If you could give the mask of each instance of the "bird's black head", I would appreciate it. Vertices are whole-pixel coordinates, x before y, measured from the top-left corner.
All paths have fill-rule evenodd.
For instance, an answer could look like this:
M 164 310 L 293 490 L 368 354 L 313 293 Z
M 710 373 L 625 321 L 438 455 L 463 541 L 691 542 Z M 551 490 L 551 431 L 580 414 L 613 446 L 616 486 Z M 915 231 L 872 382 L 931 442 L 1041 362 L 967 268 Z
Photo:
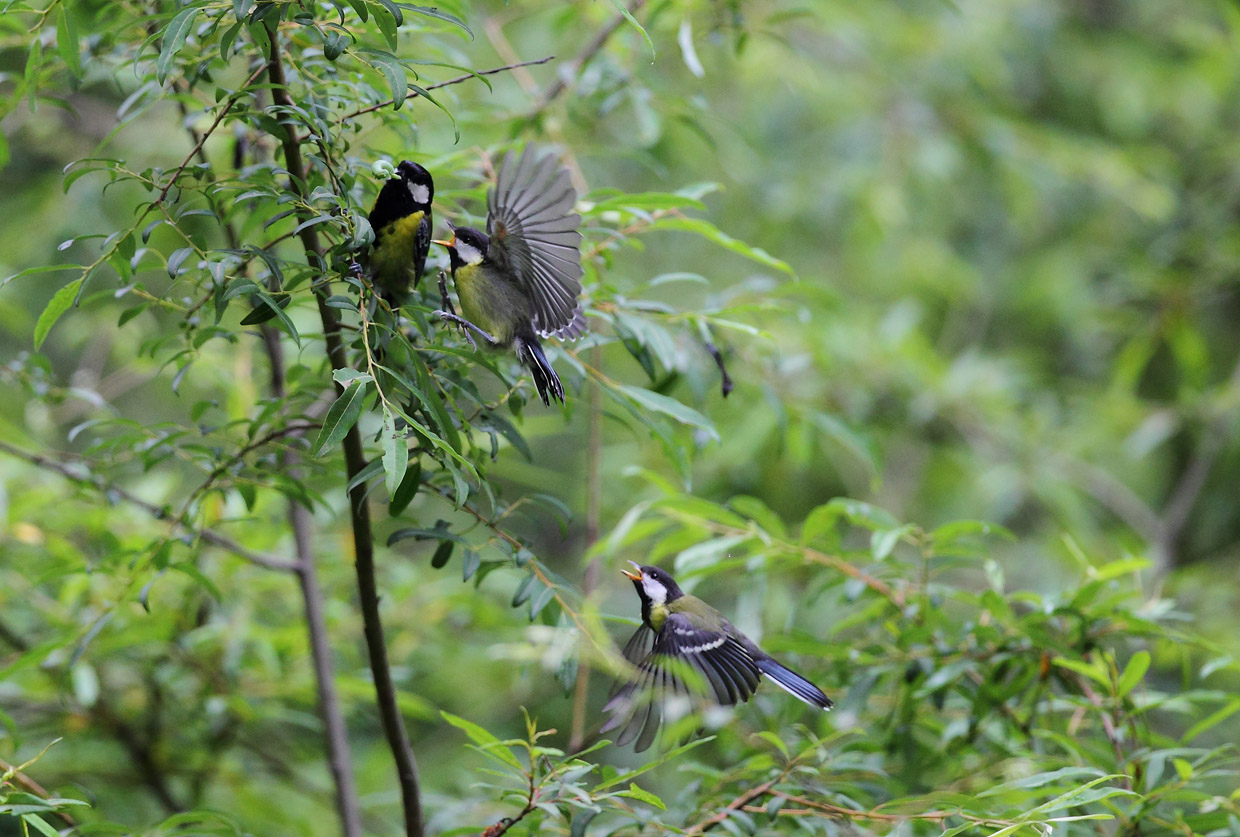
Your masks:
M 465 227 L 452 227 L 454 235 L 450 241 L 440 243 L 447 247 L 450 256 L 452 270 L 456 271 L 461 265 L 475 265 L 481 262 L 487 255 L 489 243 L 488 237 L 477 229 Z
M 396 176 L 407 191 L 409 198 L 414 205 L 415 211 L 428 209 L 433 199 L 434 191 L 433 179 L 428 171 L 420 165 L 408 160 L 404 160 L 396 168 Z
M 671 602 L 685 595 L 674 580 L 665 570 L 649 565 L 638 565 L 634 562 L 630 562 L 637 571 L 621 570 L 633 583 L 642 601 L 644 615 L 650 604 L 663 605 Z

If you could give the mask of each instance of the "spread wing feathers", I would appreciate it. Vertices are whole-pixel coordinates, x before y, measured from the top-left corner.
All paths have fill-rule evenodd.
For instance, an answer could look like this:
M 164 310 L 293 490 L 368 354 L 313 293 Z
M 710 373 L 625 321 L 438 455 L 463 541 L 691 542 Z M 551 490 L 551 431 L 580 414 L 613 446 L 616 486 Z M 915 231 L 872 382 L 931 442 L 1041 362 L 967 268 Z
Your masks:
M 488 192 L 488 213 L 487 232 L 490 238 L 489 256 L 510 269 L 531 299 L 533 327 L 542 336 L 571 337 L 581 287 L 580 216 L 572 211 L 577 197 L 567 170 L 550 154 L 539 156 L 532 145 L 527 145 L 518 160 L 510 150 L 502 162 L 495 187 Z
M 661 698 L 668 694 L 690 694 L 685 681 L 677 675 L 677 667 L 687 666 L 702 679 L 717 702 L 725 706 L 748 700 L 759 684 L 761 674 L 758 664 L 742 644 L 726 632 L 695 627 L 683 614 L 671 614 L 656 635 L 645 625 L 637 631 L 625 647 L 625 657 L 637 665 L 638 672 L 635 678 L 615 691 L 603 711 L 614 713 L 602 728 L 602 732 L 621 727 L 616 743 L 622 746 L 637 739 L 636 752 L 644 751 L 653 740 L 661 720 Z

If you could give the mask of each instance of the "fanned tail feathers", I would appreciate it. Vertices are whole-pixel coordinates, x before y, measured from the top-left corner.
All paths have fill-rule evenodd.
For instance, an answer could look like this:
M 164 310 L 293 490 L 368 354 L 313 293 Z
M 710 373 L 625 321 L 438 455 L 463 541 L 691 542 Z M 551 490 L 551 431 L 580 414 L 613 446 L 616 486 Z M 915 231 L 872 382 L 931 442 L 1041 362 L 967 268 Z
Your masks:
M 549 406 L 552 399 L 564 404 L 565 396 L 563 385 L 536 338 L 518 336 L 514 342 L 517 355 L 521 363 L 530 370 L 539 394 L 545 405 Z

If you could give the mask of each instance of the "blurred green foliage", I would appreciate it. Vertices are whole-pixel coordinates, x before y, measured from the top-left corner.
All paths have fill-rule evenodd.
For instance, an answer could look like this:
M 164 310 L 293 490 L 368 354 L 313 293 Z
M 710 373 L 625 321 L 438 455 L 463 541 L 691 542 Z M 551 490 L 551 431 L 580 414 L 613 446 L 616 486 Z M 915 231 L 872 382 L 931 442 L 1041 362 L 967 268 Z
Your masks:
M 313 553 L 366 833 L 396 833 L 401 803 L 376 709 L 356 599 L 346 465 L 325 423 L 339 381 L 361 429 L 389 658 L 418 764 L 430 833 L 476 833 L 515 818 L 509 833 L 889 833 L 1238 833 L 1235 574 L 1240 376 L 1236 153 L 1239 14 L 1232 4 L 1205 2 L 630 2 L 636 26 L 611 3 L 445 3 L 87 2 L 5 2 L 0 20 L 1 195 L 0 418 L 0 834 L 78 832 L 340 834 L 288 518 L 290 502 L 313 511 Z M 480 222 L 490 161 L 526 140 L 556 146 L 582 188 L 591 336 L 551 353 L 570 391 L 567 411 L 542 410 L 510 358 L 476 353 L 428 315 L 439 303 L 431 274 L 402 334 L 347 265 L 364 253 L 375 160 L 414 157 L 436 173 L 436 221 Z M 750 706 L 671 729 L 653 763 L 604 745 L 571 755 L 570 739 L 590 733 L 638 602 L 614 569 L 630 558 L 662 563 L 838 700 L 838 710 L 821 716 L 767 686 Z M 328 281 L 324 305 L 344 321 L 347 369 L 328 362 L 315 286 Z M 264 56 L 277 27 L 292 106 L 274 101 Z M 305 157 L 307 182 L 288 184 L 287 132 Z M 307 262 L 302 231 L 319 238 L 325 263 Z M 714 346 L 736 388 L 725 400 Z M 480 78 L 472 72 L 556 57 Z

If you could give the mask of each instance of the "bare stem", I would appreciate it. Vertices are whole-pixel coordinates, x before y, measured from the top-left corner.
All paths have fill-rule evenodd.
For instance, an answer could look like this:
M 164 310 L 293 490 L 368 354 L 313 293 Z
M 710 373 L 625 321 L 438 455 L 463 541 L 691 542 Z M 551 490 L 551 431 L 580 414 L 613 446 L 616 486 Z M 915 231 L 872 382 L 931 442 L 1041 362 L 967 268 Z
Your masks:
M 83 473 L 63 462 L 17 448 L 0 440 L 0 451 L 60 475 L 80 485 L 87 486 L 107 496 L 119 498 L 159 520 L 167 520 L 173 517 L 167 509 L 145 501 L 120 486 L 94 474 Z M 268 569 L 286 572 L 296 572 L 296 564 L 285 559 L 256 552 L 245 547 L 236 541 L 211 529 L 196 527 L 184 518 L 172 520 L 173 525 L 195 538 L 230 552 L 254 564 Z
M 380 614 L 375 571 L 373 535 L 365 484 L 357 483 L 349 493 L 358 591 L 370 666 L 375 687 L 377 705 L 386 737 L 396 763 L 407 837 L 423 837 L 423 827 L 417 766 L 400 711 L 387 655 Z M 317 282 L 315 289 L 327 354 L 333 370 L 347 369 L 346 351 L 336 310 L 327 305 L 328 282 Z M 281 139 L 286 170 L 290 173 L 290 187 L 302 202 L 306 202 L 305 185 L 308 174 L 293 127 L 286 124 Z M 268 27 L 270 49 L 267 65 L 274 103 L 290 113 L 294 106 L 288 90 L 276 29 Z M 352 480 L 366 465 L 360 433 L 355 424 L 348 432 L 342 442 L 348 481 Z M 313 269 L 324 271 L 328 265 L 314 226 L 305 226 L 299 234 L 308 261 Z M 337 384 L 338 395 L 344 388 Z
M 316 691 L 320 714 L 324 723 L 329 765 L 333 776 L 337 809 L 344 837 L 361 837 L 363 832 L 346 725 L 335 688 L 334 669 L 321 589 L 318 581 L 312 544 L 313 521 L 309 511 L 293 498 L 289 498 L 287 513 L 297 560 L 297 576 L 302 597 L 316 682 Z M 268 324 L 263 324 L 262 334 L 270 365 L 270 385 L 273 396 L 282 401 L 286 397 L 284 357 L 279 332 Z M 282 453 L 279 457 L 285 466 L 296 469 L 296 457 Z
M 597 541 L 600 529 L 601 508 L 602 388 L 596 384 L 590 388 L 589 407 L 589 430 L 587 450 L 587 500 L 585 541 L 584 548 L 588 549 Z M 585 737 L 585 717 L 588 706 L 590 667 L 589 660 L 579 655 L 579 665 L 574 690 L 571 725 L 568 748 L 569 752 L 576 752 L 583 746 Z M 597 586 L 600 571 L 597 558 L 592 558 L 585 571 L 583 582 L 583 593 L 587 598 Z M 601 346 L 596 345 L 591 350 L 591 365 L 595 368 L 601 368 Z
M 604 26 L 571 62 L 557 75 L 556 79 L 546 90 L 536 107 L 535 112 L 543 110 L 568 88 L 571 79 L 574 83 L 579 72 L 603 47 L 619 28 L 625 24 L 626 16 L 618 13 L 608 24 Z M 629 14 L 633 15 L 645 5 L 646 0 L 630 0 L 627 7 Z
M 538 59 L 516 62 L 488 70 L 465 74 L 425 87 L 427 91 L 434 90 L 461 83 L 480 76 L 487 76 L 509 71 L 522 67 L 544 64 L 554 59 L 553 55 Z M 357 110 L 342 117 L 342 121 L 348 121 L 358 116 L 376 111 L 396 104 L 394 99 Z M 420 92 L 412 91 L 405 96 L 406 101 L 421 96 Z

